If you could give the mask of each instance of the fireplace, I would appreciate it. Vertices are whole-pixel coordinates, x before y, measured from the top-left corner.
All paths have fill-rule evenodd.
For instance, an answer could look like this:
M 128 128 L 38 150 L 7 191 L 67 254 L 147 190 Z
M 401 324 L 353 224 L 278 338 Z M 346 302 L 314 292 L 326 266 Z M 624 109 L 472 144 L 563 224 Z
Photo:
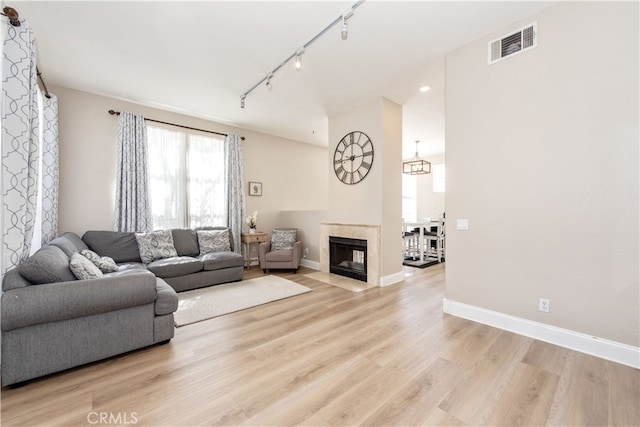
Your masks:
M 330 272 L 336 274 L 367 282 L 367 240 L 330 236 L 329 237 Z

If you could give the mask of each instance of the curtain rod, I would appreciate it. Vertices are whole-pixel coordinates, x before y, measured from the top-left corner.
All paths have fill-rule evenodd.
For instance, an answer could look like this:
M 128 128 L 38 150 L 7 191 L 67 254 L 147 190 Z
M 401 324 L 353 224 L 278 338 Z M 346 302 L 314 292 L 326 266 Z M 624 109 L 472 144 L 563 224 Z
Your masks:
M 19 19 L 19 13 L 13 8 L 7 6 L 3 8 L 3 12 L 0 14 L 7 17 L 11 25 L 17 27 L 21 26 Z M 36 73 L 38 78 L 39 78 L 44 90 L 44 96 L 50 100 L 51 96 L 42 77 L 42 73 L 41 73 L 36 64 Z
M 168 122 L 151 119 L 145 117 L 145 121 L 149 121 L 177 127 L 198 131 L 202 132 L 215 134 L 223 136 L 228 136 L 228 134 L 209 130 L 200 129 L 198 128 L 181 125 Z M 108 110 L 108 113 L 112 115 L 120 115 L 120 111 Z M 245 136 L 241 136 L 240 139 L 245 140 Z

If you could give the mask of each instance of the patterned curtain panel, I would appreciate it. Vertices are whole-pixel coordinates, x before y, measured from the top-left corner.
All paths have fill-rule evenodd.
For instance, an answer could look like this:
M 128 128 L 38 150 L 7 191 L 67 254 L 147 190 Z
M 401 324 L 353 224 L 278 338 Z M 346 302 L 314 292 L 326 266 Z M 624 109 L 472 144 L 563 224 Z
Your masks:
M 58 121 L 58 108 L 57 97 L 51 94 L 51 98 L 43 97 L 42 118 L 43 122 L 42 131 L 42 185 L 41 189 L 42 195 L 42 214 L 41 235 L 43 245 L 47 243 L 56 237 L 58 233 L 58 210 L 59 176 Z
M 149 176 L 146 127 L 144 117 L 123 111 L 119 117 L 118 142 L 118 157 L 116 183 L 115 230 L 123 232 L 147 232 L 152 230 L 152 214 L 149 193 Z
M 35 38 L 26 20 L 22 20 L 20 28 L 7 24 L 3 45 L 2 70 L 1 132 L 2 150 L 2 210 L 0 219 L 2 227 L 2 273 L 15 266 L 28 256 L 33 235 L 36 213 L 39 153 L 36 58 Z
M 239 136 L 234 134 L 229 134 L 225 139 L 226 176 L 227 206 L 228 210 L 227 214 L 228 226 L 232 233 L 234 252 L 241 253 L 241 235 L 244 222 L 245 210 L 243 171 L 241 145 L 241 141 Z

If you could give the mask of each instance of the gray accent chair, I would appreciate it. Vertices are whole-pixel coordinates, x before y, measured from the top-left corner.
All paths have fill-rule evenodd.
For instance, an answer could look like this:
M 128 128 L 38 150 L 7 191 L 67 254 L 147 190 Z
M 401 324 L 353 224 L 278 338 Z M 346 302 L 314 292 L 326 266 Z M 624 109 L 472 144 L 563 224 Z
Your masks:
M 289 269 L 295 272 L 298 270 L 302 256 L 302 242 L 299 240 L 294 241 L 292 249 L 272 249 L 272 241 L 270 240 L 266 242 L 260 243 L 258 251 L 260 267 L 265 274 L 271 269 Z M 279 228 L 274 230 L 285 230 L 298 231 L 295 228 Z

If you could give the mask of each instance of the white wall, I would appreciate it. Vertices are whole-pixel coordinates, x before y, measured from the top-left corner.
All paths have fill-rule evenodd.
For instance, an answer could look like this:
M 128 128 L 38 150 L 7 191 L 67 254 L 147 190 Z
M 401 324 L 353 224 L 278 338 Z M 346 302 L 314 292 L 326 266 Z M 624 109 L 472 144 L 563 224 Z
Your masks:
M 561 2 L 536 16 L 499 31 L 447 55 L 446 82 L 447 191 L 446 210 L 449 222 L 459 218 L 469 219 L 469 231 L 447 227 L 446 296 L 449 300 L 637 347 L 640 343 L 639 212 L 639 10 L 637 2 Z M 538 25 L 538 47 L 493 65 L 487 65 L 487 42 L 535 20 Z M 548 314 L 537 310 L 540 296 L 551 300 L 551 310 Z
M 433 193 L 433 181 L 434 173 L 425 175 L 417 175 L 416 178 L 417 195 L 416 199 L 417 205 L 417 217 L 420 221 L 428 217 L 435 219 L 440 218 L 445 211 L 445 193 Z M 424 156 L 423 159 L 431 162 L 432 166 L 445 163 L 445 157 L 442 153 L 441 155 Z
M 402 110 L 400 106 L 384 98 L 379 98 L 352 110 L 329 119 L 329 154 L 326 166 L 329 176 L 329 201 L 328 220 L 337 223 L 381 225 L 382 247 L 382 271 L 380 276 L 391 276 L 402 271 L 402 243 L 401 239 L 402 219 L 401 148 L 402 134 Z M 370 137 L 374 146 L 374 156 L 373 165 L 367 176 L 356 185 L 347 185 L 339 181 L 335 175 L 333 164 L 333 153 L 339 141 L 350 131 L 362 131 Z
M 300 230 L 303 236 L 307 233 L 317 233 L 317 225 L 309 224 L 307 212 L 311 210 L 326 210 L 328 198 L 328 183 L 326 167 L 327 149 L 231 126 L 134 104 L 111 98 L 91 94 L 61 87 L 49 87 L 50 91 L 58 95 L 59 105 L 60 175 L 59 232 L 72 231 L 81 234 L 90 229 L 113 229 L 117 143 L 117 118 L 106 113 L 109 109 L 130 111 L 151 118 L 219 132 L 234 132 L 246 137 L 242 144 L 245 182 L 258 181 L 263 183 L 263 195 L 259 197 L 246 195 L 247 212 L 259 211 L 258 230 L 269 232 L 276 227 L 288 226 L 287 218 L 313 230 Z M 310 248 L 310 258 L 315 256 L 315 261 L 319 261 L 317 241 L 312 239 L 304 244 Z M 287 217 L 281 217 L 281 211 L 287 211 Z

